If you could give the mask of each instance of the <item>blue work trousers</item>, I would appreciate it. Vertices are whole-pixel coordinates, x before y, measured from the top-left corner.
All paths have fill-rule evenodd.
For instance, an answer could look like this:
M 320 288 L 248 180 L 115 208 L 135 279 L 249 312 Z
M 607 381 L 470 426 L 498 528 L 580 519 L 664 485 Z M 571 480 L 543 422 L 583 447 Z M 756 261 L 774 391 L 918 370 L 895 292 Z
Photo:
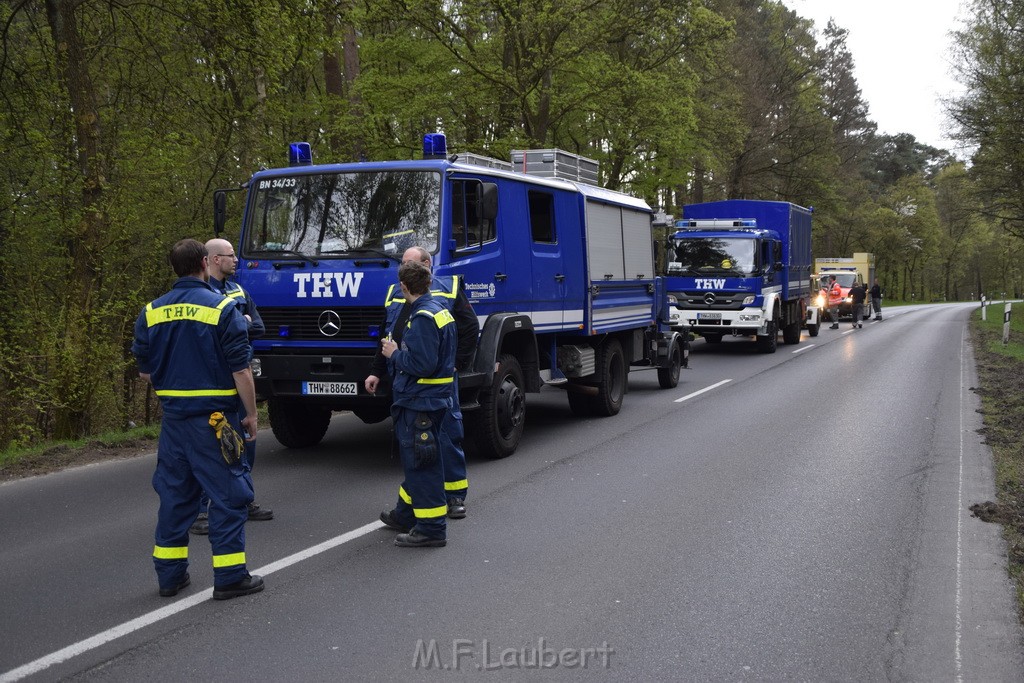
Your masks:
M 189 526 L 194 522 L 202 491 L 210 497 L 209 516 L 209 538 L 212 548 L 215 586 L 224 586 L 247 577 L 244 528 L 247 517 L 247 504 L 253 500 L 253 488 L 246 457 L 240 462 L 229 466 L 222 457 L 219 443 L 206 415 L 183 417 L 165 413 L 159 438 L 157 467 L 153 476 L 153 487 L 161 499 L 155 536 L 154 563 L 161 588 L 173 588 L 180 583 L 188 567 Z M 242 432 L 237 413 L 230 413 L 227 418 L 233 427 Z
M 403 527 L 414 528 L 420 533 L 431 538 L 446 539 L 447 499 L 445 489 L 445 472 L 439 446 L 440 428 L 443 420 L 449 410 L 422 411 L 393 405 L 391 409 L 399 452 L 404 470 L 404 480 L 399 490 L 399 497 L 393 515 Z
M 459 498 L 465 501 L 468 493 L 468 485 L 466 459 L 463 447 L 464 432 L 463 419 L 459 401 L 458 388 L 458 374 L 455 373 L 453 392 L 453 403 L 451 409 L 447 411 L 442 421 L 440 436 L 440 449 L 444 467 L 445 489 L 447 499 Z

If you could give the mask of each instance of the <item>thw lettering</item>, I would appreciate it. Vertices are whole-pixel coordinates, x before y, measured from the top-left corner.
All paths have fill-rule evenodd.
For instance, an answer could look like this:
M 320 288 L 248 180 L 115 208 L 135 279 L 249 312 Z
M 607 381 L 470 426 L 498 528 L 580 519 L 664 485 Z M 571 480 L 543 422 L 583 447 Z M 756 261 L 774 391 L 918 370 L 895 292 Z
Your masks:
M 707 289 L 723 289 L 726 283 L 726 279 L 710 279 L 696 278 L 695 283 L 696 287 Z
M 293 279 L 297 286 L 297 298 L 308 298 L 357 297 L 363 275 L 363 273 L 347 273 L 328 272 L 324 273 L 294 273 Z

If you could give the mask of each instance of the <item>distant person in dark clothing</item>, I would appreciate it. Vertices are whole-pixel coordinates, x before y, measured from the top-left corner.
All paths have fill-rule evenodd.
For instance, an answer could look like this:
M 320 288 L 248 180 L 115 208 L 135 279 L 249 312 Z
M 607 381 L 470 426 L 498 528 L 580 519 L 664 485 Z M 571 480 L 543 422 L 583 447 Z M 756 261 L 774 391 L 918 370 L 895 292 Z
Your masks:
M 852 324 L 854 329 L 863 327 L 863 312 L 866 295 L 865 285 L 856 281 L 849 291 L 851 298 L 851 302 Z
M 870 290 L 871 304 L 874 311 L 876 321 L 882 321 L 881 310 L 882 291 L 877 278 L 876 277 Z

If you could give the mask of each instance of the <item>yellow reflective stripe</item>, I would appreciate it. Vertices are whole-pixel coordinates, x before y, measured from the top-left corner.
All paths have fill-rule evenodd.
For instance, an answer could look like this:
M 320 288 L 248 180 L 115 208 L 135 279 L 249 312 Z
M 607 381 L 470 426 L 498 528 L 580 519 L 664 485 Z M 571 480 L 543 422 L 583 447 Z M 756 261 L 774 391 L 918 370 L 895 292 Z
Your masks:
M 216 308 L 221 311 L 230 301 L 230 299 L 225 299 L 220 302 Z
M 219 307 L 213 308 L 189 303 L 174 304 L 153 308 L 151 304 L 147 305 L 146 313 L 147 327 L 151 327 L 160 323 L 175 322 L 183 320 L 190 320 L 202 323 L 214 325 L 218 324 L 222 309 L 231 299 L 225 298 Z
M 168 547 L 154 546 L 153 557 L 157 559 L 170 560 L 178 560 L 187 559 L 188 555 L 188 546 L 178 547 Z
M 239 552 L 222 555 L 216 555 L 212 556 L 213 568 L 220 568 L 246 564 L 245 552 Z
M 382 238 L 392 237 L 405 234 L 412 234 L 414 230 L 408 229 L 410 230 L 404 230 L 395 232 L 387 233 L 382 233 Z
M 384 307 L 388 307 L 392 303 L 396 303 L 394 302 L 405 304 L 405 298 L 392 298 L 393 293 L 395 292 L 396 287 L 393 283 L 389 288 L 386 295 Z M 398 291 L 400 294 L 400 287 Z
M 455 379 L 452 377 L 445 377 L 441 378 L 421 378 L 417 380 L 417 384 L 438 385 L 452 383 Z
M 226 297 L 237 298 L 245 298 L 245 292 L 240 289 L 237 290 L 230 291 L 226 293 Z
M 410 505 L 412 504 L 412 499 L 410 495 L 405 491 L 404 487 L 400 486 L 399 491 L 399 495 L 402 501 Z
M 454 322 L 454 318 L 448 310 L 444 309 L 433 316 L 435 322 L 438 328 L 443 328 L 448 324 Z
M 208 389 L 186 390 L 156 390 L 155 392 L 158 396 L 175 397 L 201 397 L 214 396 L 216 397 L 237 395 L 237 388 L 231 389 Z
M 431 508 L 414 508 L 413 511 L 416 518 L 421 519 L 427 519 L 440 517 L 444 517 L 447 513 L 447 505 Z
M 416 315 L 423 315 L 432 318 L 438 328 L 443 328 L 448 324 L 454 322 L 454 319 L 450 312 L 446 309 L 442 309 L 441 311 L 433 314 L 425 310 L 416 311 Z M 411 327 L 411 319 L 409 325 Z
M 453 481 L 449 482 L 445 482 L 445 491 L 462 490 L 468 488 L 468 482 L 467 478 L 462 480 Z

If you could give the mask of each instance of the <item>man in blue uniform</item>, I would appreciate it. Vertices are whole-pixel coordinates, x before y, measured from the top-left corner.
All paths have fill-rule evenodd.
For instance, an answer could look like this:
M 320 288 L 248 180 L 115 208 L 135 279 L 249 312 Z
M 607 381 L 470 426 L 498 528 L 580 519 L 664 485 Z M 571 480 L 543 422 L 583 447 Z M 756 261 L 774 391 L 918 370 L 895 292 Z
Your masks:
M 453 406 L 442 422 L 440 447 L 445 473 L 445 485 L 449 518 L 460 519 L 466 516 L 466 500 L 468 492 L 468 482 L 465 455 L 462 445 L 464 434 L 463 420 L 458 395 L 458 372 L 471 369 L 479 337 L 479 322 L 461 286 L 458 276 L 432 277 L 429 294 L 447 307 L 455 319 L 457 331 L 456 371 L 453 386 Z M 399 345 L 409 317 L 410 307 L 397 285 L 393 285 L 386 296 L 384 331 Z M 379 351 L 373 361 L 370 374 L 363 385 L 371 393 L 375 393 L 387 371 L 386 359 Z M 413 261 L 421 263 L 431 269 L 431 254 L 423 247 L 413 246 L 404 251 L 402 263 Z M 389 527 L 402 530 L 386 519 Z
M 208 269 L 210 286 L 217 292 L 236 300 L 236 306 L 246 320 L 249 340 L 261 337 L 265 332 L 265 327 L 252 298 L 239 284 L 228 279 L 236 272 L 238 260 L 231 243 L 224 239 L 216 238 L 207 241 L 205 245 L 209 256 Z M 193 533 L 203 535 L 209 532 L 208 510 L 209 506 L 209 499 L 204 493 L 200 501 L 199 514 L 189 530 Z M 265 521 L 273 518 L 273 511 L 253 501 L 248 506 L 248 521 Z M 246 442 L 246 458 L 251 472 L 254 465 L 256 445 L 254 440 Z
M 203 243 L 188 238 L 173 245 L 169 261 L 179 278 L 168 293 L 148 304 L 137 319 L 132 349 L 142 377 L 151 382 L 162 404 L 163 414 L 153 486 L 160 498 L 153 557 L 162 597 L 172 597 L 189 584 L 188 563 L 188 530 L 196 516 L 201 492 L 205 490 L 211 499 L 209 519 L 214 572 L 214 599 L 226 599 L 262 591 L 264 586 L 262 577 L 250 575 L 246 568 L 244 525 L 254 489 L 240 445 L 233 449 L 222 446 L 221 435 L 232 444 L 230 429 L 215 431 L 212 425 L 227 422 L 231 429 L 252 441 L 258 429 L 254 385 L 249 365 L 251 357 L 245 321 L 234 300 L 212 290 L 208 283 L 208 255 Z M 244 407 L 245 417 L 240 419 L 239 409 Z
M 440 452 L 439 443 L 442 420 L 451 409 L 456 347 L 455 321 L 448 309 L 429 293 L 431 278 L 429 269 L 419 262 L 409 261 L 399 267 L 399 279 L 403 295 L 411 308 L 400 347 L 389 337 L 380 343 L 393 378 L 393 401 L 391 410 L 405 476 L 395 509 L 382 513 L 381 520 L 391 520 L 400 528 L 409 530 L 396 536 L 395 544 L 404 547 L 438 547 L 446 545 L 446 525 L 447 503 L 444 468 Z

